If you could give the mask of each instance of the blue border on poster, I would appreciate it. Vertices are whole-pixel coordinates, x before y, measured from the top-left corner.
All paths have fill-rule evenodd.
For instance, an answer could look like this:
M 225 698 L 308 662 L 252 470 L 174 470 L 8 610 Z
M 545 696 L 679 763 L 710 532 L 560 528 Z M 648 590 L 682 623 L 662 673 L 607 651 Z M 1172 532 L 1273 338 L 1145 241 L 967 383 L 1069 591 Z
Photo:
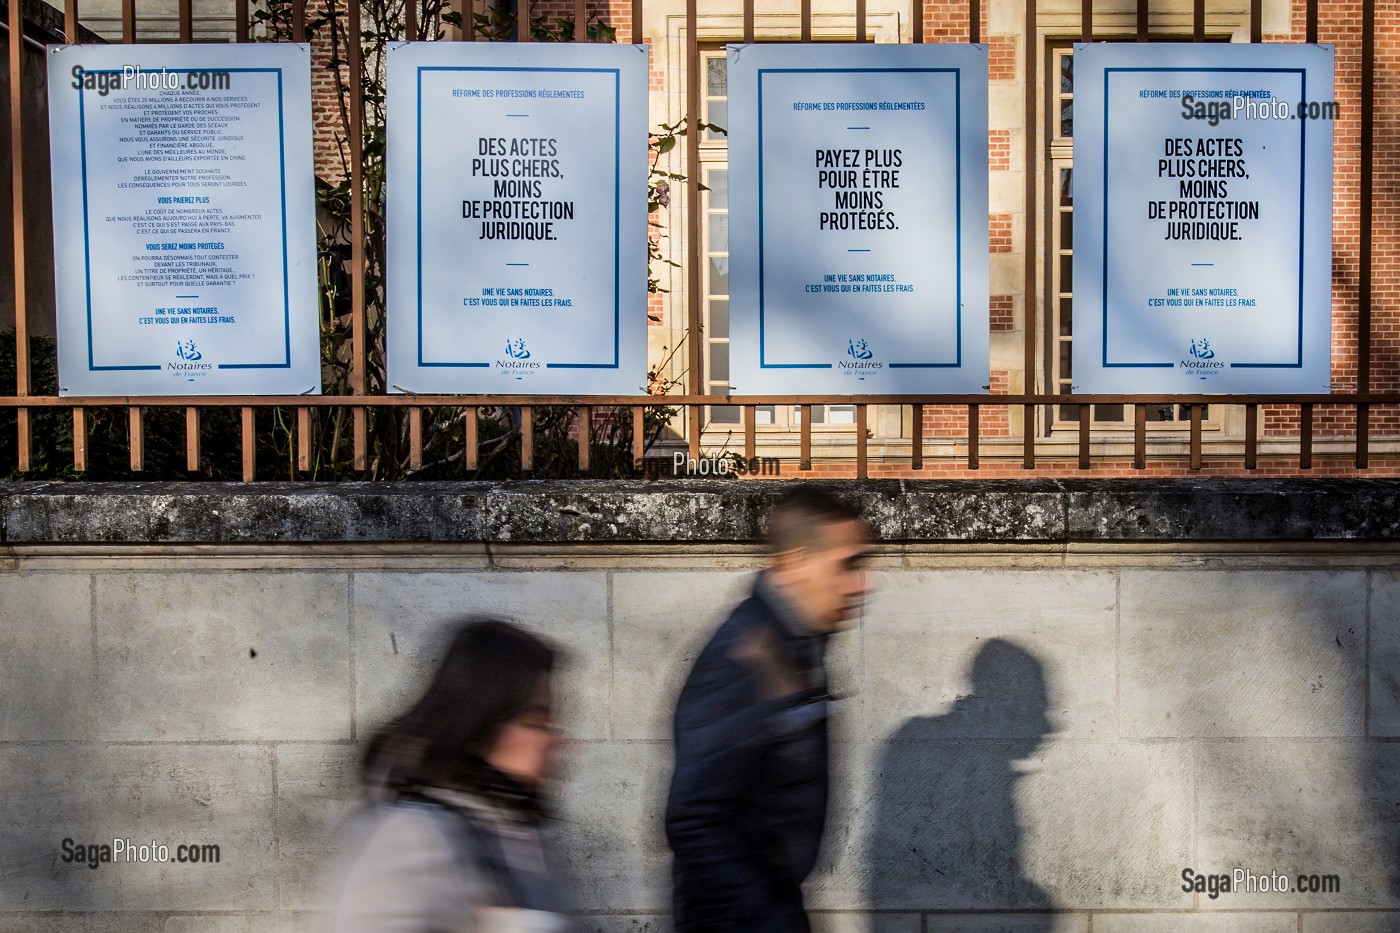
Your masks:
M 774 68 L 757 70 L 757 104 L 756 108 L 758 159 L 758 237 L 759 364 L 761 369 L 832 369 L 832 363 L 768 363 L 766 357 L 765 301 L 764 199 L 763 112 L 763 78 L 767 74 L 910 73 L 951 73 L 954 77 L 955 106 L 956 198 L 956 286 L 955 361 L 939 363 L 888 363 L 889 368 L 962 368 L 962 194 L 961 67 L 935 68 Z
M 206 69 L 191 68 L 137 69 L 138 73 L 185 73 L 211 71 L 234 73 L 273 73 L 277 76 L 278 130 L 280 171 L 284 308 L 284 362 L 277 363 L 218 364 L 218 369 L 265 369 L 290 368 L 290 302 L 288 265 L 284 105 L 281 67 L 271 68 L 228 68 Z M 78 98 L 79 110 L 81 179 L 83 207 L 85 296 L 88 354 L 87 368 L 89 372 L 106 371 L 159 371 L 161 364 L 100 366 L 94 364 L 92 313 L 92 281 L 90 263 L 90 246 L 84 98 L 84 89 L 80 85 Z M 86 72 L 96 74 L 122 74 L 122 69 L 103 69 Z
M 550 73 L 597 73 L 614 75 L 614 141 L 615 145 L 614 168 L 614 352 L 612 363 L 546 363 L 545 367 L 551 369 L 618 369 L 620 365 L 620 229 L 621 186 L 620 181 L 621 151 L 621 129 L 620 106 L 621 88 L 620 69 L 496 66 L 416 66 L 416 165 L 416 199 L 417 303 L 416 314 L 417 342 L 417 365 L 421 368 L 488 368 L 489 362 L 424 361 L 423 354 L 422 165 L 422 74 L 427 71 Z
M 1109 75 L 1116 72 L 1225 73 L 1292 73 L 1301 75 L 1300 100 L 1306 101 L 1306 68 L 1230 67 L 1105 67 L 1104 72 L 1103 101 L 1103 205 L 1103 244 L 1101 256 L 1101 295 L 1102 305 L 1101 336 L 1101 363 L 1104 368 L 1175 368 L 1174 362 L 1109 362 L 1108 357 L 1108 288 L 1107 284 L 1108 256 L 1108 159 Z M 1301 368 L 1303 364 L 1304 268 L 1306 165 L 1306 120 L 1300 120 L 1299 221 L 1298 278 L 1298 323 L 1297 358 L 1295 362 L 1266 363 L 1230 363 L 1230 368 Z

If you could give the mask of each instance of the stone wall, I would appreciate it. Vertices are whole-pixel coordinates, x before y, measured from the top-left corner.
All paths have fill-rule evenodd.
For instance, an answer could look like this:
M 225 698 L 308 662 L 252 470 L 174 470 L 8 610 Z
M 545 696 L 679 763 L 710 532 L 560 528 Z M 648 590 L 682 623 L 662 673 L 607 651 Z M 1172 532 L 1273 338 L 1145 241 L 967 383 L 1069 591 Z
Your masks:
M 836 789 L 826 858 L 809 886 L 820 930 L 1329 933 L 1400 930 L 1400 571 L 1400 485 L 1388 483 L 1034 483 L 850 483 L 882 539 L 875 563 L 883 584 L 860 628 L 839 638 L 831 659 L 836 692 Z M 671 701 L 695 648 L 749 584 L 762 514 L 781 483 L 695 483 L 242 487 L 15 485 L 0 496 L 0 789 L 0 931 L 261 933 L 315 928 L 320 876 L 335 855 L 334 828 L 353 809 L 355 757 L 369 733 L 422 685 L 445 620 L 471 612 L 512 616 L 562 643 L 572 658 L 563 695 L 569 736 L 557 849 L 591 931 L 666 930 L 668 858 L 659 829 Z M 64 841 L 219 845 L 217 864 L 66 864 Z M 1227 874 L 1337 875 L 1339 893 L 1183 893 L 1182 870 Z

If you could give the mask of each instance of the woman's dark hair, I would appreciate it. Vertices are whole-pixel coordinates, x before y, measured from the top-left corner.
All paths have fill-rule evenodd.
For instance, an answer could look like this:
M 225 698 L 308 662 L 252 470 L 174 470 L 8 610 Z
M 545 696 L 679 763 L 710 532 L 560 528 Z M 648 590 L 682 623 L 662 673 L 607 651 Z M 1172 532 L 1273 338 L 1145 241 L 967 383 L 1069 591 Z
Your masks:
M 406 712 L 379 731 L 371 741 L 362 764 L 365 784 L 389 790 L 424 786 L 448 787 L 469 784 L 505 724 L 533 707 L 539 701 L 540 681 L 554 671 L 558 653 L 547 642 L 506 621 L 477 618 L 458 623 L 446 653 L 424 693 Z

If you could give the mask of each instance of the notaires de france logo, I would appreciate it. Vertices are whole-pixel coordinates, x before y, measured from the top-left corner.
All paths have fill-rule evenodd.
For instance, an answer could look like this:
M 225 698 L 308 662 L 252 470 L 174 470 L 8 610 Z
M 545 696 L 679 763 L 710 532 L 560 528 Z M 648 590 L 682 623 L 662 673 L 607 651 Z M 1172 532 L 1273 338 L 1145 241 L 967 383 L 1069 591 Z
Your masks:
M 864 361 L 873 358 L 873 354 L 864 338 L 856 338 L 848 341 L 848 347 L 847 354 L 854 359 Z
M 190 339 L 182 342 L 177 341 L 176 356 L 180 359 L 189 362 L 197 361 L 202 359 L 202 355 L 198 349 L 194 340 Z
M 506 345 L 506 355 L 512 359 L 519 360 L 525 360 L 529 359 L 531 355 L 524 342 L 523 339 L 517 338 L 514 340 L 507 340 Z
M 1215 356 L 1215 352 L 1211 348 L 1208 340 L 1203 338 L 1191 340 L 1190 345 L 1189 352 L 1192 357 L 1201 360 L 1212 360 Z

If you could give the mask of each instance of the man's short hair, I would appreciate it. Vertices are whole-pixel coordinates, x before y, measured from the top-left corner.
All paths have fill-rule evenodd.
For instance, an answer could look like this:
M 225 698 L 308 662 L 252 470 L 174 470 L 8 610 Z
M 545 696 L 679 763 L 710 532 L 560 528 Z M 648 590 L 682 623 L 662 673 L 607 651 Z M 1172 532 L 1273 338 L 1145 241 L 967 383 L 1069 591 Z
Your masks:
M 770 552 L 779 553 L 793 549 L 810 547 L 820 542 L 823 528 L 828 525 L 861 520 L 860 512 L 835 496 L 829 489 L 819 485 L 803 484 L 783 494 L 775 504 L 769 515 L 767 540 Z

